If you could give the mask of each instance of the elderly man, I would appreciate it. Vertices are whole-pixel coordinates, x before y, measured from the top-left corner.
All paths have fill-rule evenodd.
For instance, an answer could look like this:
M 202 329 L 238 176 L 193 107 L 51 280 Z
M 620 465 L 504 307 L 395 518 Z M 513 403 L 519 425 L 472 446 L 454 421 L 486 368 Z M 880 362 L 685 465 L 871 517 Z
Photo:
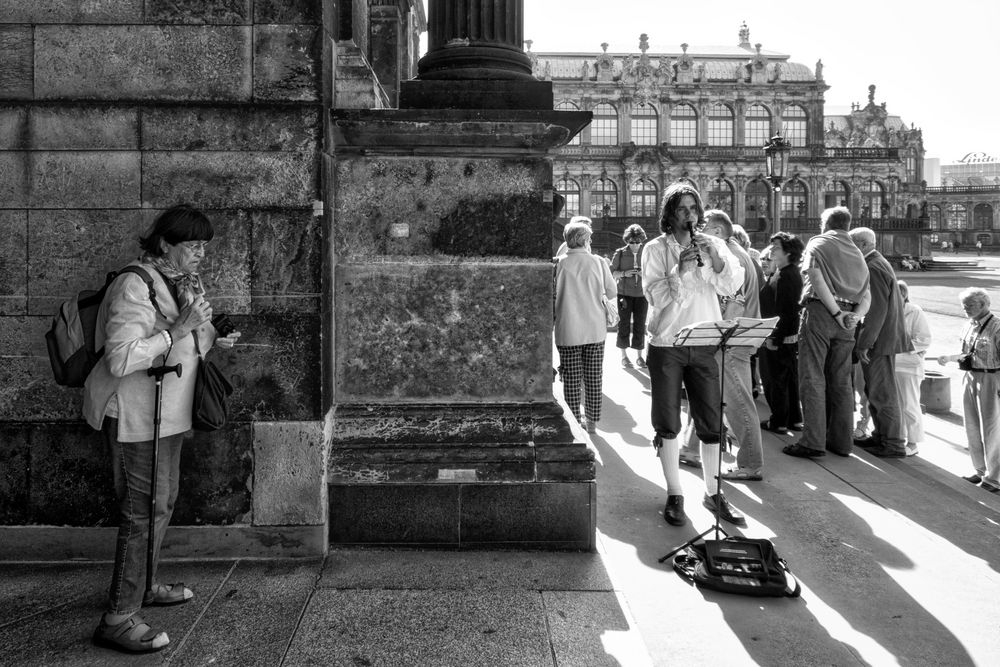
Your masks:
M 864 256 L 870 276 L 871 305 L 857 336 L 856 349 L 864 379 L 865 391 L 874 428 L 872 435 L 863 439 L 855 439 L 854 444 L 879 457 L 901 458 L 906 456 L 902 419 L 895 379 L 895 354 L 913 350 L 903 314 L 903 300 L 898 287 L 896 275 L 887 260 L 876 249 L 874 231 L 866 227 L 859 227 L 848 232 L 851 239 Z
M 722 366 L 722 352 L 715 353 L 725 380 L 724 387 L 725 414 L 739 447 L 736 458 L 737 468 L 723 474 L 723 478 L 740 481 L 757 481 L 762 479 L 763 454 L 759 419 L 754 402 L 750 360 L 755 348 L 742 346 L 729 349 L 726 355 L 726 366 Z M 705 212 L 706 223 L 704 233 L 725 241 L 728 249 L 739 261 L 744 273 L 743 283 L 736 295 L 721 298 L 722 317 L 727 320 L 741 317 L 760 318 L 758 277 L 757 268 L 751 257 L 734 233 L 734 226 L 726 212 L 714 209 Z
M 802 261 L 803 289 L 799 345 L 799 384 L 805 432 L 799 442 L 785 447 L 783 453 L 793 456 L 810 458 L 824 456 L 826 449 L 842 456 L 849 456 L 852 448 L 853 400 L 851 381 L 851 353 L 854 346 L 853 328 L 868 311 L 870 299 L 868 270 L 863 256 L 848 235 L 852 216 L 846 207 L 833 207 L 821 214 L 821 233 L 808 241 Z
M 1000 320 L 990 312 L 990 298 L 986 291 L 978 288 L 970 288 L 960 294 L 962 306 L 969 320 L 962 333 L 962 353 L 938 356 L 938 363 L 943 365 L 951 361 L 959 361 L 959 367 L 966 371 L 963 400 L 964 416 L 970 456 L 975 472 L 964 479 L 992 493 L 1000 492 L 1000 397 Z
M 706 493 L 702 503 L 725 520 L 740 525 L 745 525 L 745 518 L 727 502 L 716 476 L 720 454 L 720 390 L 719 373 L 712 346 L 673 346 L 675 334 L 682 328 L 694 323 L 722 319 L 718 298 L 734 295 L 743 283 L 743 268 L 721 240 L 695 232 L 705 215 L 700 196 L 695 187 L 683 182 L 675 182 L 665 189 L 659 224 L 662 234 L 645 245 L 641 260 L 643 287 L 649 306 L 648 331 L 651 336 L 647 356 L 651 390 L 651 419 L 655 434 L 653 444 L 661 463 L 667 487 L 667 499 L 663 516 L 670 525 L 680 526 L 686 523 L 679 471 L 679 434 L 681 430 L 681 383 L 686 389 L 691 413 L 701 445 L 701 455 Z

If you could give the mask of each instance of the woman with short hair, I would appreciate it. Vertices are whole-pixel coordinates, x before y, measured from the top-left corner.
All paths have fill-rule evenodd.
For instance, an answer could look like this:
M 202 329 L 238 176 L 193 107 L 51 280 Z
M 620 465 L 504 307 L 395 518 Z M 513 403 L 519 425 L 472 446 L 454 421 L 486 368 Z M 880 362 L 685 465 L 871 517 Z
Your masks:
M 105 351 L 85 382 L 83 413 L 89 425 L 103 433 L 111 458 L 114 485 L 118 503 L 118 536 L 107 609 L 92 637 L 97 644 L 132 653 L 158 651 L 170 643 L 166 633 L 156 631 L 137 614 L 141 606 L 178 604 L 192 600 L 194 593 L 182 584 L 156 584 L 155 574 L 159 550 L 177 498 L 182 441 L 191 428 L 198 350 L 205 354 L 213 345 L 231 349 L 240 335 L 238 331 L 221 338 L 211 322 L 212 313 L 198 270 L 215 230 L 206 215 L 190 206 L 178 205 L 158 215 L 148 235 L 139 239 L 143 255 L 132 263 L 152 280 L 152 287 L 141 274 L 123 272 L 110 284 L 98 314 L 94 348 Z M 179 364 L 182 370 L 162 377 L 161 410 L 157 456 L 152 590 L 146 590 L 146 564 L 154 438 L 155 380 L 147 372 L 153 367 Z
M 616 295 L 616 286 L 607 262 L 591 253 L 591 219 L 576 215 L 564 228 L 563 233 L 567 248 L 566 254 L 558 258 L 555 274 L 555 340 L 560 359 L 560 373 L 563 383 L 565 400 L 576 419 L 591 433 L 595 433 L 601 414 L 603 361 L 607 327 L 603 301 L 607 299 L 613 303 Z M 584 417 L 580 412 L 581 384 L 584 392 Z
M 617 302 L 620 320 L 617 333 L 616 346 L 621 352 L 621 363 L 624 368 L 631 368 L 632 364 L 626 351 L 630 347 L 637 350 L 636 366 L 641 368 L 646 366 L 643 356 L 646 320 L 648 305 L 643 293 L 641 263 L 642 247 L 647 238 L 644 230 L 639 224 L 631 224 L 624 230 L 623 239 L 626 245 L 616 250 L 611 261 L 611 272 L 617 283 Z
M 787 435 L 789 430 L 801 431 L 803 427 L 798 384 L 798 334 L 800 315 L 800 300 L 803 284 L 800 266 L 804 245 L 797 236 L 784 232 L 779 232 L 771 236 L 770 257 L 776 269 L 760 292 L 761 317 L 779 317 L 778 323 L 762 349 L 766 379 L 764 386 L 766 399 L 771 410 L 770 418 L 761 422 L 761 429 Z

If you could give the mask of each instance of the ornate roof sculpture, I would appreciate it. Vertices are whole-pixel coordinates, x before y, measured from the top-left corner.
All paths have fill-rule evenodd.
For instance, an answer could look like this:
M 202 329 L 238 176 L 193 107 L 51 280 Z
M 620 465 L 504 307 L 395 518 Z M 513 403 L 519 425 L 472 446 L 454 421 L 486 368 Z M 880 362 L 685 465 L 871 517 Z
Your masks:
M 889 115 L 886 109 L 886 103 L 875 104 L 875 85 L 869 85 L 868 105 L 862 108 L 858 103 L 852 104 L 850 115 L 825 115 L 824 144 L 829 147 L 868 148 L 884 148 L 914 146 L 922 148 L 922 131 L 914 126 L 908 128 L 899 116 Z
M 632 85 L 645 96 L 652 85 L 690 84 L 697 82 L 726 82 L 743 81 L 760 84 L 777 82 L 796 83 L 822 83 L 822 63 L 818 61 L 815 74 L 807 65 L 791 62 L 787 54 L 763 50 L 760 43 L 750 46 L 749 31 L 744 21 L 740 29 L 738 46 L 707 46 L 693 47 L 686 43 L 680 44 L 680 49 L 651 47 L 647 33 L 640 35 L 638 56 L 630 50 L 609 50 L 611 44 L 601 43 L 602 51 L 595 60 L 593 54 L 573 52 L 531 52 L 531 40 L 526 41 L 528 55 L 532 62 L 534 75 L 538 78 L 547 78 L 546 73 L 554 80 L 577 80 L 619 83 L 624 86 Z

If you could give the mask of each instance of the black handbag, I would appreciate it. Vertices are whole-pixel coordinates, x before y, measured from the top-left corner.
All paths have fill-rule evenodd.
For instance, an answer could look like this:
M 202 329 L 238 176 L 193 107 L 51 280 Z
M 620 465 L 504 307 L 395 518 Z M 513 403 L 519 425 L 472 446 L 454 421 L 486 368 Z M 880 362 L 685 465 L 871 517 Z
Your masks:
M 213 362 L 204 359 L 201 353 L 198 341 L 197 332 L 192 331 L 195 343 L 195 350 L 198 356 L 195 384 L 192 417 L 192 426 L 195 430 L 206 431 L 214 431 L 224 426 L 228 418 L 227 397 L 233 393 L 233 387 L 225 376 L 216 366 Z

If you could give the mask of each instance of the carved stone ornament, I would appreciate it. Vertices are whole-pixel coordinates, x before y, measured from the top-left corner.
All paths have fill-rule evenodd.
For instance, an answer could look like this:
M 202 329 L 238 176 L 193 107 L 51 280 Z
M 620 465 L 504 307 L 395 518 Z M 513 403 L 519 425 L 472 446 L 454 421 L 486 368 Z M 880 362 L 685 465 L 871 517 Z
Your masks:
M 613 57 L 607 53 L 608 43 L 605 42 L 601 44 L 603 53 L 598 56 L 597 63 L 597 81 L 611 81 L 613 74 Z

